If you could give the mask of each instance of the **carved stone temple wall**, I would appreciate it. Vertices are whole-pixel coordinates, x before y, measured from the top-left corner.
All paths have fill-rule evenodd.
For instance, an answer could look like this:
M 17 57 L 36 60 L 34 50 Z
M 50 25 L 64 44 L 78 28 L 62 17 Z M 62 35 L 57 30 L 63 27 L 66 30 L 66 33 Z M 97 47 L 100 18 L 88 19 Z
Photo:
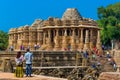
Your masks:
M 29 47 L 30 47 L 31 50 L 34 50 L 34 45 L 40 45 L 39 51 L 40 50 L 69 50 L 67 49 L 74 50 L 78 50 L 82 48 L 85 49 L 91 49 L 96 46 L 99 49 L 101 49 L 100 36 L 100 28 L 99 28 L 97 23 L 93 20 L 88 18 L 83 18 L 80 14 L 77 9 L 73 8 L 68 8 L 64 13 L 61 19 L 57 18 L 50 17 L 46 20 L 35 20 L 35 21 L 32 25 L 28 25 L 22 26 L 18 28 L 11 28 L 9 31 L 9 47 L 12 46 L 14 47 L 14 50 L 20 50 L 20 47 L 21 45 L 24 46 L 24 50 L 25 49 Z

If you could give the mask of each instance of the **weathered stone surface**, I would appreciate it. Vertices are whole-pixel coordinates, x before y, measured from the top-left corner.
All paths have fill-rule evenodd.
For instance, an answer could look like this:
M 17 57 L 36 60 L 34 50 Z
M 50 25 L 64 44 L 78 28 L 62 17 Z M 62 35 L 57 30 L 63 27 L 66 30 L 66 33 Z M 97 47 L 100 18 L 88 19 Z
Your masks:
M 52 50 L 56 50 L 54 51 L 61 50 L 73 50 L 71 51 L 82 49 L 82 48 L 87 49 L 91 48 L 92 50 L 93 46 L 97 46 L 97 48 L 101 47 L 100 40 L 99 32 L 100 28 L 99 28 L 97 23 L 93 20 L 88 18 L 83 18 L 80 14 L 77 9 L 73 8 L 68 8 L 63 15 L 61 19 L 50 17 L 46 20 L 35 20 L 35 21 L 32 25 L 28 25 L 22 26 L 18 28 L 11 28 L 9 31 L 9 46 L 8 46 L 12 51 L 11 47 L 14 48 L 15 51 L 20 50 L 25 50 L 28 48 L 31 50 L 47 50 L 45 51 Z M 93 44 L 94 43 L 96 44 Z
M 63 20 L 72 20 L 70 19 L 74 20 L 78 20 L 82 19 L 81 15 L 80 14 L 77 10 L 78 9 L 72 8 L 68 8 L 65 12 L 63 16 L 62 17 Z
M 98 79 L 99 80 L 120 80 L 120 73 L 118 72 L 104 72 L 102 73 L 101 73 Z

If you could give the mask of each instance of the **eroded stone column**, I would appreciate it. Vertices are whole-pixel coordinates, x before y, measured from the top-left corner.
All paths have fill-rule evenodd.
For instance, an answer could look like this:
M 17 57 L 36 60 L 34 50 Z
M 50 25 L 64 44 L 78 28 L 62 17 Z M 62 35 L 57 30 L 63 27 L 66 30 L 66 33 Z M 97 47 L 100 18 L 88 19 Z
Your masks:
M 47 50 L 52 50 L 52 46 L 51 37 L 51 30 L 48 30 L 48 37 L 47 42 L 48 40 L 47 44 L 48 42 L 47 46 L 48 44 Z
M 40 32 L 40 37 L 39 35 L 40 39 L 40 43 L 39 41 L 40 45 L 39 43 L 40 47 L 43 43 L 43 34 L 44 33 Z
M 89 30 L 86 30 L 85 40 L 84 49 L 89 49 Z
M 97 44 L 96 45 L 97 49 L 102 50 L 101 43 L 100 34 L 100 30 L 98 30 L 97 33 Z
M 47 44 L 46 43 L 46 32 L 44 32 L 43 35 L 43 45 Z
M 80 43 L 79 47 L 81 50 L 84 46 L 84 44 L 83 39 L 84 41 L 83 36 L 83 29 L 81 29 Z
M 37 44 L 40 45 L 40 32 L 38 30 L 37 35 Z
M 14 33 L 14 41 L 13 39 L 14 42 L 13 47 L 14 45 L 14 50 L 16 50 L 17 44 L 17 37 L 16 39 L 17 35 L 18 34 Z
M 54 50 L 60 50 L 60 47 L 59 44 L 60 46 L 59 41 L 59 35 L 58 31 L 60 30 L 56 29 L 56 35 L 54 39 L 55 45 Z
M 33 34 L 30 30 L 29 32 L 29 43 L 30 49 L 33 49 L 33 45 L 32 38 Z
M 63 38 L 62 43 L 62 47 L 64 51 L 65 48 L 66 50 L 68 46 L 67 45 L 67 30 L 65 29 Z
M 90 49 L 92 50 L 94 46 L 93 43 L 93 30 L 91 28 L 90 33 Z
M 71 44 L 72 50 L 76 50 L 75 37 L 75 29 L 71 30 L 73 31 L 71 39 Z

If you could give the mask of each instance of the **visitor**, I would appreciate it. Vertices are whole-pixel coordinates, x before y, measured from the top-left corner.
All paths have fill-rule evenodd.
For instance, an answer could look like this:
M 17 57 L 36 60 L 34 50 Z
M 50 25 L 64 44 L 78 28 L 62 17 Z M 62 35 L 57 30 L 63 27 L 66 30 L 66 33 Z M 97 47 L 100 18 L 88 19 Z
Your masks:
M 30 45 L 28 45 L 27 49 L 31 50 L 30 49 Z
M 39 43 L 38 45 L 37 43 L 37 49 L 41 48 L 40 47 Z
M 71 49 L 71 45 L 69 43 L 68 47 L 68 51 L 72 50 Z
M 107 56 L 105 57 L 110 58 L 110 54 L 108 50 L 107 52 Z
M 37 49 L 37 45 L 35 44 L 34 46 L 34 50 L 36 50 Z
M 20 47 L 20 50 L 24 50 L 24 46 L 22 44 Z
M 94 46 L 93 50 L 97 55 L 97 50 L 96 46 Z
M 92 60 L 96 60 L 96 54 L 92 53 Z
M 117 66 L 115 62 L 113 65 L 114 71 L 118 70 L 117 69 Z
M 105 49 L 103 44 L 102 47 L 103 52 Z
M 27 76 L 31 77 L 32 71 L 32 63 L 33 55 L 30 51 L 29 49 L 25 50 L 27 51 L 25 54 L 24 58 L 26 62 L 26 77 L 29 77 Z
M 92 68 L 96 69 L 96 64 L 94 63 L 92 63 Z
M 23 64 L 24 58 L 22 54 L 21 56 L 21 52 L 17 52 L 16 59 L 15 57 L 16 65 L 15 76 L 18 77 L 23 77 L 24 73 L 23 72 Z
M 65 51 L 68 49 L 64 48 L 64 52 Z
M 86 58 L 87 60 L 88 56 L 88 51 L 86 50 L 84 50 L 83 54 L 84 58 Z
M 13 45 L 10 46 L 10 51 L 13 51 L 14 49 Z
M 101 62 L 99 60 L 97 63 L 98 68 L 99 67 L 101 66 Z

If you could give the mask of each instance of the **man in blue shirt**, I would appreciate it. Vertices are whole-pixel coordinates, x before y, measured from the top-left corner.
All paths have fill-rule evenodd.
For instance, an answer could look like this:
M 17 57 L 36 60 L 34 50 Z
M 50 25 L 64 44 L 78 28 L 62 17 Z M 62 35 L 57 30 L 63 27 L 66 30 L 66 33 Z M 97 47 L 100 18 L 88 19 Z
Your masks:
M 31 77 L 32 71 L 32 64 L 33 54 L 29 51 L 31 50 L 27 49 L 27 52 L 26 52 L 24 57 L 26 61 L 26 77 L 29 76 Z

